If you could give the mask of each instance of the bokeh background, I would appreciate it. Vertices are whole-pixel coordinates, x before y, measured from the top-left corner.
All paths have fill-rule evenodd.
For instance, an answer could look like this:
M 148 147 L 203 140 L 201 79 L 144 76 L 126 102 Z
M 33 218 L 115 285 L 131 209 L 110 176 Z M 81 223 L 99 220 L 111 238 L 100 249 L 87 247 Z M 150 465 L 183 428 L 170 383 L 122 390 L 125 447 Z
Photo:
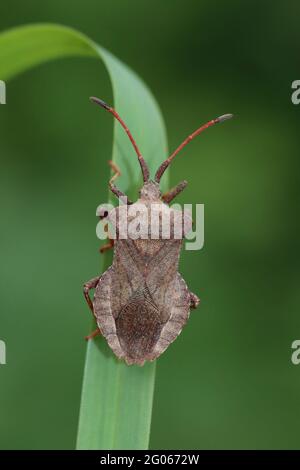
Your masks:
M 291 81 L 300 78 L 299 51 L 299 2 L 188 0 L 142 1 L 104 0 L 66 1 L 11 0 L 1 3 L 0 29 L 32 22 L 56 22 L 78 28 L 126 62 L 147 82 L 160 104 L 167 126 L 170 150 L 174 149 L 191 131 L 210 118 L 228 112 L 236 114 L 235 120 L 210 130 L 190 145 L 172 167 L 171 184 L 185 177 L 190 183 L 179 202 L 205 203 L 205 248 L 198 252 L 184 251 L 180 271 L 203 302 L 179 338 L 158 361 L 151 444 L 151 448 L 196 449 L 282 449 L 299 448 L 300 392 L 300 367 L 291 363 L 291 342 L 300 337 L 299 244 L 299 108 L 291 103 Z M 11 81 L 7 88 L 7 104 L 0 107 L 0 142 L 1 156 L 0 189 L 1 236 L 0 251 L 0 336 L 7 344 L 7 365 L 0 368 L 0 447 L 4 449 L 74 448 L 86 344 L 82 338 L 90 329 L 90 316 L 82 295 L 82 283 L 98 273 L 100 264 L 99 243 L 95 234 L 95 207 L 106 199 L 109 169 L 101 163 L 110 157 L 112 137 L 112 119 L 89 104 L 88 96 L 95 93 L 110 102 L 112 94 L 104 67 L 93 59 L 65 59 L 43 65 Z

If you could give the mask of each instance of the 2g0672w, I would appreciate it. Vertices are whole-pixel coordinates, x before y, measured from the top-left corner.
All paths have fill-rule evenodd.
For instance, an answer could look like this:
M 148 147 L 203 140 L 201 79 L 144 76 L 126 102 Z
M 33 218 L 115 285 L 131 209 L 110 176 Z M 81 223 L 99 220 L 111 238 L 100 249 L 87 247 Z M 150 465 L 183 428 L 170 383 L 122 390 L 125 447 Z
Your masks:
M 199 456 L 199 454 L 193 454 L 189 455 L 181 454 L 173 454 L 168 455 L 164 454 L 158 455 L 160 454 L 147 455 L 146 453 L 144 464 L 159 464 L 163 465 L 167 464 L 176 464 L 174 465 L 183 464 L 198 464 Z

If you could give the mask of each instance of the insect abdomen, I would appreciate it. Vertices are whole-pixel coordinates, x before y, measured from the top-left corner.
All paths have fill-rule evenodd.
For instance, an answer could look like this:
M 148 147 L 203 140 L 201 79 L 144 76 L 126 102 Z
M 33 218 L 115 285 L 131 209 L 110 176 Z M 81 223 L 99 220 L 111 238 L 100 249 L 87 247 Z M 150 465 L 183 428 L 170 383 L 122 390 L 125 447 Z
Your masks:
M 152 351 L 160 335 L 163 325 L 158 308 L 150 297 L 149 292 L 146 288 L 136 290 L 129 299 L 127 304 L 124 306 L 115 320 L 117 334 L 122 348 L 128 357 L 137 362 L 147 359 L 147 357 Z

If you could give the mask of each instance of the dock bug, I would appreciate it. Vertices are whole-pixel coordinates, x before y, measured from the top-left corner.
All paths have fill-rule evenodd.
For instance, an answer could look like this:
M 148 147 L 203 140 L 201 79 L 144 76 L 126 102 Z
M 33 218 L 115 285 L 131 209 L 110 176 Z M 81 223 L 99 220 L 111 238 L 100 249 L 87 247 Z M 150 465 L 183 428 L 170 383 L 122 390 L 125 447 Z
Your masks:
M 127 204 L 120 205 L 109 212 L 106 217 L 115 224 L 116 238 L 104 246 L 101 251 L 114 247 L 113 263 L 104 274 L 84 283 L 84 295 L 99 328 L 87 338 L 102 334 L 115 355 L 119 358 L 125 360 L 128 365 L 133 364 L 143 365 L 145 361 L 152 361 L 159 357 L 176 338 L 189 318 L 190 309 L 198 306 L 199 298 L 189 290 L 184 280 L 178 272 L 178 263 L 184 236 L 191 228 L 192 222 L 190 216 L 169 207 L 170 202 L 186 187 L 187 182 L 183 181 L 163 196 L 160 190 L 160 180 L 174 158 L 192 139 L 211 126 L 231 118 L 231 113 L 221 116 L 206 123 L 186 138 L 183 142 L 160 166 L 156 172 L 154 180 L 150 179 L 149 169 L 130 132 L 125 123 L 114 109 L 98 98 L 92 97 L 91 100 L 112 114 L 120 123 L 127 133 L 137 155 L 143 178 L 143 185 L 139 192 L 139 200 L 134 204 L 127 200 L 126 195 L 115 186 L 114 179 L 121 174 L 115 165 L 111 164 L 115 172 L 109 183 L 110 190 L 120 199 L 126 199 Z M 159 236 L 154 238 L 150 236 L 128 237 L 120 236 L 122 220 L 126 217 L 128 224 L 135 221 L 134 210 L 143 204 L 149 217 L 145 235 L 152 235 L 148 231 L 154 206 L 158 212 L 158 223 L 162 225 L 164 215 L 170 222 L 169 238 L 162 237 L 162 226 L 158 229 Z M 178 220 L 178 214 L 182 224 L 181 236 L 175 233 L 175 220 Z M 93 300 L 89 296 L 90 289 L 95 289 Z

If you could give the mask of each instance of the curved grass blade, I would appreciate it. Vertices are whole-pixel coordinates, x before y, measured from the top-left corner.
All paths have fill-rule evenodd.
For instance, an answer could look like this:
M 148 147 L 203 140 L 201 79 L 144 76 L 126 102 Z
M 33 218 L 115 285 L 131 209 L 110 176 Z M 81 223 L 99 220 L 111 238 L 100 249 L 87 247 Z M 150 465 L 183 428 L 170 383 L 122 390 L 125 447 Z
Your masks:
M 100 59 L 107 68 L 112 85 L 115 107 L 124 118 L 138 142 L 153 174 L 155 170 L 166 156 L 167 146 L 163 121 L 158 107 L 152 95 L 138 76 L 109 52 L 84 35 L 72 29 L 63 26 L 48 24 L 38 24 L 19 27 L 0 34 L 0 79 L 7 80 L 32 67 L 52 59 L 73 56 L 86 56 Z M 99 338 L 88 343 L 83 383 L 77 443 L 77 449 L 148 449 L 155 374 L 155 363 L 147 364 L 143 367 L 128 366 L 116 360 L 103 339 Z M 134 158 L 127 158 L 133 152 L 124 131 L 115 121 L 112 159 L 123 169 L 122 182 L 122 189 L 131 194 L 141 182 L 139 166 Z M 104 270 L 109 265 L 109 256 L 104 256 Z M 103 165 L 107 165 L 106 156 L 103 156 Z

